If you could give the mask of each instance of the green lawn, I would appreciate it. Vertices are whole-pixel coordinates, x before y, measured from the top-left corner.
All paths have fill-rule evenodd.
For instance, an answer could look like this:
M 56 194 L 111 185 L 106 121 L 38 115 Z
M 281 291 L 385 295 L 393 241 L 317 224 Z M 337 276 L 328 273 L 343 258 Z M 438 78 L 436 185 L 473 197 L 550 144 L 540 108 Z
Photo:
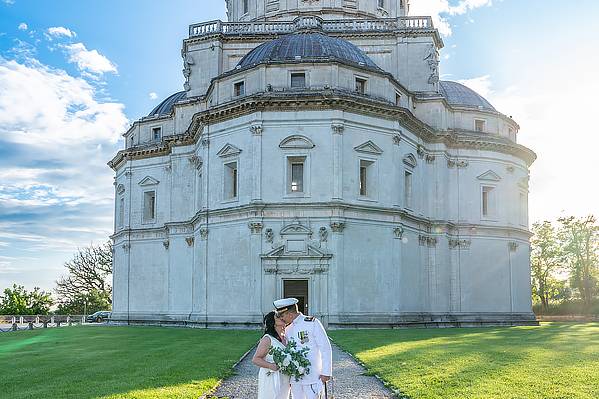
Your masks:
M 195 399 L 216 385 L 218 381 L 229 374 L 231 367 L 261 336 L 257 331 L 216 331 L 210 330 L 144 327 L 66 327 L 62 328 L 0 334 L 0 397 L 13 399 L 22 398 L 106 398 L 191 398 Z
M 599 323 L 583 324 L 545 323 L 539 327 L 456 329 L 357 330 L 335 331 L 330 334 L 337 344 L 357 356 L 368 368 L 370 372 L 376 374 L 401 392 L 406 398 L 417 399 L 449 398 L 454 399 L 496 398 L 507 399 L 599 399 Z

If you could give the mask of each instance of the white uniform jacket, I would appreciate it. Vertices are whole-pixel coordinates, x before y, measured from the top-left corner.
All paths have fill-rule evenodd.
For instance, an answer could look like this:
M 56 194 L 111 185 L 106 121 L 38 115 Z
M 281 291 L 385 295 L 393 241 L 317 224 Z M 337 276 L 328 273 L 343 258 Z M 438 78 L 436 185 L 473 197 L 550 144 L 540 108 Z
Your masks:
M 330 342 L 323 326 L 319 320 L 311 316 L 305 316 L 300 313 L 298 317 L 287 327 L 285 333 L 288 340 L 295 340 L 298 350 L 307 347 L 310 349 L 307 356 L 311 364 L 310 368 L 310 372 L 297 382 L 292 378 L 290 383 L 303 385 L 316 383 L 319 379 L 320 375 L 332 376 L 332 351 Z

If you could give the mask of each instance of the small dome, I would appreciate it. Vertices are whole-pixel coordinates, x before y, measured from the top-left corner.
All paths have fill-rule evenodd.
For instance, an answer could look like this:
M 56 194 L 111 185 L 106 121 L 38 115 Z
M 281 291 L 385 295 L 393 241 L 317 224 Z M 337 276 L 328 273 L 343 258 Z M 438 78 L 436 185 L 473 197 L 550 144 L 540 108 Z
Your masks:
M 474 108 L 497 112 L 495 108 L 483 97 L 471 89 L 459 83 L 450 81 L 440 81 L 440 91 L 442 96 L 446 99 L 449 104 L 454 106 Z
M 283 63 L 307 61 L 319 62 L 336 61 L 373 69 L 379 69 L 373 61 L 361 50 L 353 44 L 345 40 L 333 37 L 317 32 L 299 32 L 286 35 L 260 45 L 244 56 L 238 64 L 236 68 L 244 68 L 263 63 Z
M 148 117 L 155 117 L 160 116 L 167 115 L 171 114 L 175 103 L 181 100 L 186 99 L 186 91 L 182 91 L 174 94 L 168 97 L 164 100 L 149 113 Z

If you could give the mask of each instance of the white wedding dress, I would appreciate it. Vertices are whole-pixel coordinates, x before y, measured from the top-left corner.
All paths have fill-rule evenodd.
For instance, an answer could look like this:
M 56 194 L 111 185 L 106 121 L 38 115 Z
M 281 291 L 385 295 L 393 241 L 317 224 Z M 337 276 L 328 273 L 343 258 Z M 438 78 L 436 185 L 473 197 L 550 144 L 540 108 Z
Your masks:
M 258 382 L 258 399 L 289 399 L 290 389 L 290 377 L 278 371 L 277 372 L 264 368 L 260 368 Z M 285 348 L 283 344 L 275 338 L 267 334 L 264 336 L 269 337 L 271 343 L 271 347 Z M 272 355 L 268 354 L 266 355 L 265 360 L 270 363 L 274 363 Z

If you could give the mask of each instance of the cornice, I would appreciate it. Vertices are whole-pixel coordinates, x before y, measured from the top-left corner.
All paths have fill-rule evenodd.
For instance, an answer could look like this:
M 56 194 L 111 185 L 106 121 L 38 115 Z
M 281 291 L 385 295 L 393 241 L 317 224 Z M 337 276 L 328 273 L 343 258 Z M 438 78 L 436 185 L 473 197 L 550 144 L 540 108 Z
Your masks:
M 326 90 L 293 92 L 263 92 L 254 94 L 195 114 L 189 127 L 185 133 L 177 136 L 166 136 L 161 144 L 157 146 L 136 148 L 122 150 L 107 164 L 116 171 L 125 161 L 171 154 L 172 147 L 196 144 L 202 134 L 204 126 L 237 118 L 257 112 L 272 111 L 325 110 L 338 110 L 396 121 L 426 143 L 443 143 L 449 148 L 475 149 L 495 151 L 515 156 L 523 160 L 530 166 L 536 158 L 536 154 L 529 149 L 502 137 L 485 134 L 467 134 L 462 131 L 437 131 L 414 116 L 408 109 L 396 106 L 386 101 L 339 90 Z
M 206 210 L 199 211 L 190 220 L 173 223 L 168 223 L 163 227 L 156 228 L 122 229 L 110 237 L 114 240 L 133 232 L 154 233 L 168 236 L 171 230 L 184 227 L 188 233 L 196 230 L 200 226 L 215 224 L 214 220 L 228 218 L 226 223 L 236 220 L 241 221 L 254 220 L 257 214 L 262 222 L 271 218 L 265 214 L 271 211 L 275 214 L 298 207 L 306 212 L 322 210 L 322 215 L 315 215 L 310 217 L 323 219 L 330 218 L 330 214 L 339 215 L 335 218 L 346 221 L 359 220 L 350 213 L 357 212 L 370 213 L 370 217 L 363 219 L 369 222 L 388 223 L 391 227 L 401 222 L 403 227 L 413 232 L 425 234 L 430 236 L 471 237 L 497 235 L 514 240 L 527 241 L 531 235 L 529 230 L 514 226 L 504 225 L 495 226 L 431 219 L 413 214 L 399 208 L 382 207 L 356 204 L 336 201 L 332 202 L 304 203 L 267 203 L 242 205 L 230 208 L 216 209 L 209 210 L 209 224 L 206 220 Z M 376 215 L 387 218 L 387 220 L 372 218 Z M 282 217 L 272 217 L 274 220 Z

